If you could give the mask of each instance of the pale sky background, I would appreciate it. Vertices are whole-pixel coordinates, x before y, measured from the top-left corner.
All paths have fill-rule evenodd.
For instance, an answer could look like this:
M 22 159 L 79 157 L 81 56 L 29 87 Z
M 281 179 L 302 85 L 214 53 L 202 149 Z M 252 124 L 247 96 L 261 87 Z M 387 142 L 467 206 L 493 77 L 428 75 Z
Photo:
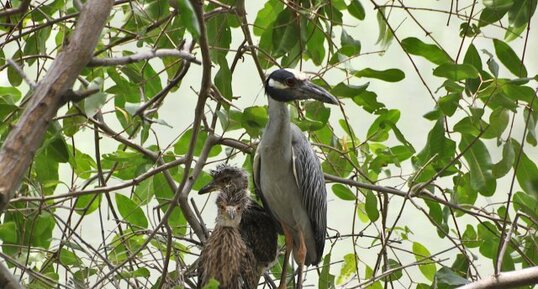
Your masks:
M 379 70 L 398 68 L 406 73 L 406 79 L 395 84 L 373 79 L 351 79 L 350 84 L 359 85 L 370 82 L 369 90 L 376 92 L 379 100 L 389 108 L 399 109 L 402 115 L 397 125 L 418 152 L 423 149 L 428 133 L 434 123 L 422 117 L 433 108 L 433 101 L 417 76 L 409 60 L 395 40 L 384 54 L 368 54 L 352 60 L 350 64 L 355 69 L 371 68 Z M 181 132 L 188 128 L 193 118 L 196 96 L 190 89 L 199 90 L 201 67 L 193 65 L 179 90 L 168 95 L 163 106 L 159 111 L 159 117 L 173 127 L 154 125 L 161 147 L 173 144 Z M 245 56 L 245 61 L 238 64 L 233 80 L 233 93 L 241 99 L 233 103 L 241 109 L 254 105 L 266 105 L 266 99 L 254 65 L 249 57 Z M 446 26 L 448 14 L 429 12 L 411 11 L 414 15 L 454 59 L 460 44 L 459 26 L 463 21 L 453 16 L 448 27 Z M 447 239 L 440 240 L 434 228 L 425 217 L 408 203 L 398 226 L 409 226 L 414 233 L 409 237 L 427 246 L 432 254 L 453 246 Z M 375 45 L 378 35 L 378 28 L 373 7 L 369 1 L 361 0 L 368 14 L 363 22 L 349 16 L 344 18 L 347 33 L 362 42 L 362 53 L 380 51 L 380 47 Z M 328 226 L 339 230 L 341 234 L 351 234 L 351 221 L 353 217 L 354 202 L 343 201 L 332 194 L 329 185 Z M 395 27 L 399 26 L 397 34 L 401 40 L 412 35 L 427 43 L 432 43 L 402 9 L 395 9 L 391 12 L 390 23 Z M 346 113 L 357 136 L 363 141 L 370 125 L 376 117 L 364 111 L 350 100 L 344 100 Z M 538 47 L 537 34 L 531 29 L 525 61 L 529 76 L 536 75 L 538 64 Z M 436 90 L 445 80 L 432 76 L 434 65 L 419 57 L 413 57 L 415 62 L 432 91 Z M 503 38 L 503 34 L 493 33 L 499 30 L 486 28 L 483 35 L 473 40 L 485 64 L 487 57 L 480 50 L 485 49 L 494 54 L 491 38 Z M 94 212 L 95 218 L 86 218 L 81 228 L 88 241 L 97 246 L 102 243 L 97 216 Z M 373 240 L 369 238 L 360 238 L 357 245 L 360 261 L 370 265 L 374 264 L 379 247 L 368 249 Z M 79 149 L 93 156 L 93 131 L 87 130 L 74 135 Z M 497 193 L 494 199 L 479 197 L 481 204 L 504 201 L 512 172 L 497 182 Z M 344 254 L 354 252 L 350 238 L 338 242 L 333 251 L 332 260 L 341 260 Z M 246 1 L 249 23 L 253 23 L 257 12 L 263 5 L 262 1 Z M 391 225 L 399 210 L 402 198 L 393 197 L 390 204 L 389 221 Z M 331 85 L 335 85 L 344 79 L 344 75 L 335 69 L 323 75 Z M 337 123 L 341 116 L 337 108 L 332 107 L 330 121 L 339 136 L 344 136 Z M 214 215 L 214 197 L 210 197 L 209 204 L 203 215 L 211 228 Z M 500 151 L 494 141 L 485 141 L 494 162 L 499 161 Z M 493 271 L 491 261 L 482 257 L 483 262 L 477 263 L 483 277 Z M 448 10 L 451 1 L 428 1 L 427 7 Z M 104 137 L 102 153 L 116 150 L 117 143 Z M 396 252 L 403 264 L 414 262 L 414 258 L 411 254 Z M 509 43 L 519 56 L 523 48 L 523 41 L 519 39 Z M 537 160 L 538 150 L 526 144 L 526 152 L 532 160 Z M 232 48 L 236 48 L 242 40 L 239 30 L 234 30 Z M 411 269 L 413 281 L 427 281 L 417 269 Z M 387 186 L 396 186 L 405 191 L 409 189 L 400 182 L 390 181 L 380 183 Z M 317 284 L 317 274 L 309 271 L 306 285 Z M 404 1 L 407 6 L 414 7 L 425 6 L 424 0 Z M 516 123 L 514 138 L 521 139 L 523 121 Z M 413 170 L 408 160 L 401 169 L 401 175 L 411 174 Z M 64 165 L 60 174 L 70 184 L 70 171 Z M 9 86 L 5 71 L 0 74 L 0 86 Z M 194 191 L 192 195 L 200 208 L 207 198 L 201 198 Z M 151 60 L 153 67 L 157 71 L 162 67 L 161 60 Z M 332 266 L 331 273 L 338 276 L 341 267 L 337 264 Z M 377 235 L 378 231 L 373 225 L 364 234 Z M 510 76 L 509 72 L 499 63 L 501 76 Z M 367 224 L 358 221 L 355 230 L 360 232 Z M 454 258 L 456 250 L 438 257 Z M 243 158 L 236 158 L 230 162 L 241 166 Z M 302 69 L 311 71 L 313 67 L 308 61 Z M 465 48 L 470 40 L 466 38 L 460 61 L 465 53 Z M 360 278 L 364 278 L 364 266 L 360 264 Z M 108 230 L 115 227 L 111 219 L 107 225 Z M 340 29 L 336 28 L 335 38 L 340 39 Z M 14 49 L 11 44 L 6 50 L 6 56 Z M 444 94 L 444 89 L 435 94 L 436 99 Z M 411 242 L 400 246 L 411 250 Z M 408 278 L 404 273 L 403 284 L 409 284 Z M 535 17 L 531 27 L 537 27 L 538 23 Z M 325 254 L 331 248 L 327 241 Z M 152 212 L 150 207 L 147 215 L 151 219 Z M 472 1 L 460 1 L 461 6 Z M 238 132 L 231 132 L 230 136 L 236 136 Z M 151 134 L 149 143 L 155 142 Z M 451 258 L 445 265 L 453 264 Z M 425 206 L 423 201 L 417 200 L 419 204 Z M 398 170 L 392 169 L 393 174 L 397 174 Z M 233 52 L 228 56 L 233 59 Z M 459 137 L 458 133 L 451 136 Z M 133 45 L 132 50 L 138 49 Z M 536 85 L 536 81 L 529 84 Z M 449 184 L 440 184 L 445 187 Z

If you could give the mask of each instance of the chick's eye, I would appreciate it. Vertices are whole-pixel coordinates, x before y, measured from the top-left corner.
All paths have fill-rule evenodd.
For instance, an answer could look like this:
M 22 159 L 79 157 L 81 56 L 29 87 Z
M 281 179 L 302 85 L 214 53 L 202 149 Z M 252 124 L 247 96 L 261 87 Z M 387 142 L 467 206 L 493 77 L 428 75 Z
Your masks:
M 296 84 L 296 80 L 293 78 L 287 78 L 285 81 L 287 86 L 292 87 Z

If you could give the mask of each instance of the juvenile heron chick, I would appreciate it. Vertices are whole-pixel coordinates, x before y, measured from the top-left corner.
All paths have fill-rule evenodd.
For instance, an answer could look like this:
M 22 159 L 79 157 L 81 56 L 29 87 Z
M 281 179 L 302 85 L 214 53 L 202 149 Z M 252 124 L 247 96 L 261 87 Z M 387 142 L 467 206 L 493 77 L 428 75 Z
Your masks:
M 258 281 L 265 268 L 271 264 L 277 257 L 277 226 L 270 215 L 249 197 L 248 184 L 248 176 L 243 169 L 223 164 L 211 172 L 213 180 L 199 191 L 199 195 L 219 190 L 220 192 L 217 198 L 218 214 L 215 228 L 202 251 L 199 264 L 199 284 L 202 288 L 212 277 L 220 282 L 220 288 L 234 288 L 251 289 L 257 287 Z

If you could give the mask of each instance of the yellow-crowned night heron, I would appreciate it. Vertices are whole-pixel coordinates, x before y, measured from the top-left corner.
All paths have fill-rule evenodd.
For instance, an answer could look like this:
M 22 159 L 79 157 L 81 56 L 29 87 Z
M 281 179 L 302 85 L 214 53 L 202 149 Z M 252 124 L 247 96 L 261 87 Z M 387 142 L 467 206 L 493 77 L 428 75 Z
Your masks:
M 254 181 L 265 208 L 279 221 L 286 239 L 286 253 L 279 288 L 286 288 L 286 272 L 289 255 L 293 249 L 293 255 L 299 269 L 297 287 L 302 289 L 302 271 L 304 265 L 317 264 L 321 260 L 325 243 L 327 206 L 325 182 L 319 161 L 306 137 L 297 126 L 290 123 L 289 113 L 286 102 L 296 100 L 313 99 L 332 104 L 337 104 L 338 100 L 324 89 L 310 82 L 301 72 L 290 69 L 280 69 L 271 73 L 266 80 L 265 89 L 268 96 L 269 120 L 259 144 L 254 162 Z
M 200 280 L 199 284 L 203 287 L 210 278 L 216 278 L 220 283 L 220 288 L 251 289 L 256 288 L 260 277 L 268 266 L 276 260 L 278 247 L 277 241 L 278 235 L 278 226 L 267 212 L 255 202 L 250 199 L 248 188 L 248 176 L 245 171 L 239 168 L 227 165 L 221 165 L 211 172 L 213 180 L 199 191 L 199 195 L 220 189 L 220 193 L 217 199 L 218 213 L 216 226 L 203 249 L 200 258 L 198 275 Z

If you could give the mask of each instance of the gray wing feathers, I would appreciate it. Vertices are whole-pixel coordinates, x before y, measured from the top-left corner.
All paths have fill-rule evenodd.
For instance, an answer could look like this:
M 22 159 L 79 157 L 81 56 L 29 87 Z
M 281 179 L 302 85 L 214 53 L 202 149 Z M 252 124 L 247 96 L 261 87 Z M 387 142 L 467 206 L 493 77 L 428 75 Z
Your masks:
M 317 255 L 317 259 L 313 260 L 313 264 L 317 264 L 321 259 L 325 243 L 326 225 L 327 199 L 327 195 L 323 173 L 319 161 L 307 139 L 297 127 L 292 126 L 292 142 L 294 161 L 293 165 L 295 177 L 301 194 L 301 198 L 312 224 L 312 229 L 315 239 Z

